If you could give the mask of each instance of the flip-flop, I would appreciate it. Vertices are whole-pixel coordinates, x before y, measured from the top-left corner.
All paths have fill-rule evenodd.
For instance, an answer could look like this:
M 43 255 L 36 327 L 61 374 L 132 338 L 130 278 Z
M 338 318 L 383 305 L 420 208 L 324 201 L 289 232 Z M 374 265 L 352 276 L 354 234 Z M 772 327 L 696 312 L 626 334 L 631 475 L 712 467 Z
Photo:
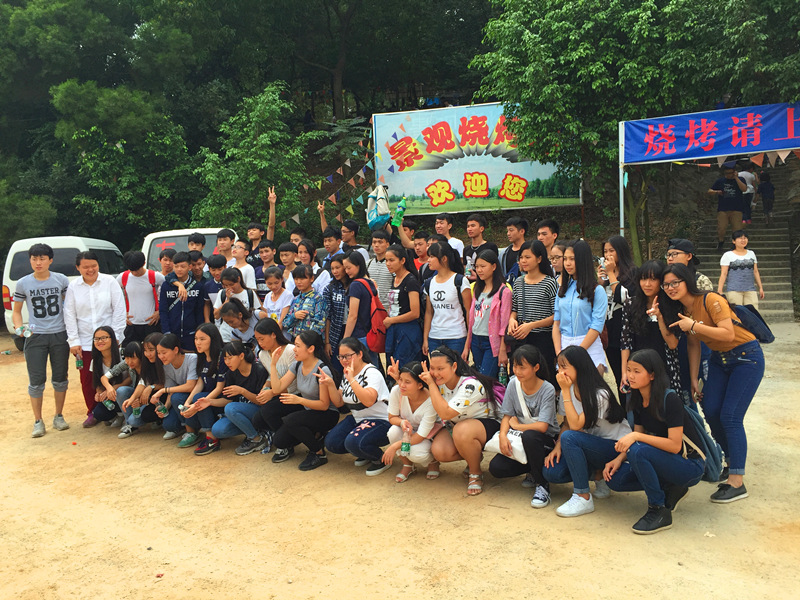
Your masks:
M 438 461 L 434 461 L 429 464 L 426 474 L 426 480 L 433 480 L 437 479 L 440 475 L 439 467 L 440 463 Z M 431 470 L 431 465 L 436 465 L 435 470 Z
M 411 471 L 407 474 L 403 473 L 402 470 L 396 475 L 395 479 L 396 483 L 402 483 L 408 480 L 411 475 L 416 472 L 416 468 L 413 466 L 411 466 Z M 403 467 L 404 469 L 407 465 Z

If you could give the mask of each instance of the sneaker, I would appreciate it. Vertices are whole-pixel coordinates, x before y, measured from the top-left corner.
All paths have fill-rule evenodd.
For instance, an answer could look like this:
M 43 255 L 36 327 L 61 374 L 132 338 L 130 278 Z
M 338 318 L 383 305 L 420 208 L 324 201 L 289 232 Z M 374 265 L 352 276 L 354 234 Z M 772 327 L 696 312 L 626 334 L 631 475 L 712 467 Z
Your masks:
M 219 439 L 213 438 L 205 437 L 194 451 L 194 454 L 200 456 L 209 454 L 216 451 L 220 450 L 221 445 Z
M 679 486 L 667 484 L 664 488 L 665 496 L 665 506 L 672 511 L 676 509 L 678 505 L 688 494 L 689 488 L 685 486 Z
M 712 494 L 710 498 L 713 503 L 728 503 L 743 499 L 748 497 L 748 493 L 743 483 L 740 487 L 734 487 L 729 484 L 721 484 L 716 492 Z
M 45 423 L 41 419 L 35 421 L 33 430 L 31 436 L 33 438 L 38 438 L 44 436 L 46 432 Z
M 277 448 L 272 458 L 272 463 L 281 463 L 287 460 L 294 455 L 295 451 L 294 448 Z
M 118 428 L 122 426 L 125 422 L 124 414 L 118 413 L 114 419 L 109 423 L 109 426 L 113 428 Z
M 387 465 L 382 462 L 373 462 L 369 461 L 371 465 L 367 468 L 366 473 L 367 476 L 375 476 L 379 475 L 387 470 L 392 466 L 391 464 Z
M 181 439 L 178 444 L 178 448 L 186 448 L 196 446 L 200 440 L 200 436 L 196 433 L 191 432 L 187 432 L 182 435 Z
M 97 425 L 98 423 L 97 419 L 95 418 L 93 414 L 89 414 L 85 420 L 82 424 L 83 428 L 91 428 Z
M 611 495 L 611 491 L 607 484 L 604 480 L 596 480 L 595 483 L 595 490 L 592 496 L 598 499 L 606 499 Z
M 537 485 L 533 497 L 531 501 L 531 507 L 536 508 L 544 508 L 550 504 L 550 496 L 549 487 L 541 485 Z
M 367 465 L 373 462 L 368 459 L 356 459 L 354 462 L 354 466 L 357 467 L 362 467 Z
M 240 456 L 247 455 L 253 452 L 262 450 L 268 443 L 266 436 L 262 435 L 260 440 L 256 441 L 245 438 L 245 440 L 236 448 L 235 453 Z
M 300 464 L 298 468 L 302 471 L 309 471 L 324 465 L 328 462 L 327 456 L 324 454 L 320 455 L 313 451 L 309 451 L 305 459 Z
M 594 504 L 591 494 L 588 501 L 577 494 L 573 493 L 570 499 L 556 509 L 556 514 L 561 517 L 575 517 L 594 512 Z
M 138 429 L 127 424 L 123 425 L 118 436 L 119 439 L 124 439 L 129 437 L 136 433 Z
M 633 525 L 632 530 L 635 534 L 647 535 L 656 533 L 660 531 L 668 529 L 672 527 L 672 517 L 670 509 L 663 506 L 659 506 L 649 505 L 646 514 Z
M 521 483 L 522 488 L 532 489 L 536 487 L 536 484 L 529 472 L 525 477 Z
M 69 429 L 69 424 L 65 420 L 63 416 L 59 414 L 54 417 L 53 422 L 53 428 L 57 430 L 62 431 Z
M 176 432 L 170 431 L 166 431 L 163 436 L 164 441 L 165 440 L 171 440 L 177 438 L 179 434 Z

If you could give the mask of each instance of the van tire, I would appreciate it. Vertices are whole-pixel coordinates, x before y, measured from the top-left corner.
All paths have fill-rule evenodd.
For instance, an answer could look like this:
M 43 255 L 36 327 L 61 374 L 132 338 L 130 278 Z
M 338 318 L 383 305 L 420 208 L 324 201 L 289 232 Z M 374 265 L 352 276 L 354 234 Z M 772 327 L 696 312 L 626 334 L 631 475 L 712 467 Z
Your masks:
M 25 338 L 21 336 L 14 336 L 14 343 L 16 347 L 19 351 L 23 351 L 24 349 L 25 342 Z

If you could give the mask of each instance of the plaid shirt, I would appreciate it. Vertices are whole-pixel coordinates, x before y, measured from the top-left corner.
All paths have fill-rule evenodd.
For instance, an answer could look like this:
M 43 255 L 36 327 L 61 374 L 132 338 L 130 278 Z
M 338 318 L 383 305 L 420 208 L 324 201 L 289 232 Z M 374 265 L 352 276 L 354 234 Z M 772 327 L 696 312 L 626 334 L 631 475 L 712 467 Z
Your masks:
M 290 306 L 289 311 L 281 324 L 293 340 L 300 333 L 307 330 L 313 330 L 324 336 L 324 332 L 328 309 L 324 297 L 312 289 L 295 297 Z M 304 309 L 309 312 L 308 316 L 304 319 L 299 319 L 295 318 L 295 313 Z

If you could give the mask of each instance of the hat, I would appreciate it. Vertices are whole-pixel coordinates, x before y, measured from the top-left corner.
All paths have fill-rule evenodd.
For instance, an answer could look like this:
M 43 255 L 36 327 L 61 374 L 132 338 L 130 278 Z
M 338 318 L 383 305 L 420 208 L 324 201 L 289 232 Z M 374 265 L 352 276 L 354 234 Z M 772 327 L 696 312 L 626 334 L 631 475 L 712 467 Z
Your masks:
M 672 250 L 673 249 L 692 254 L 692 264 L 696 265 L 700 263 L 700 260 L 697 256 L 693 243 L 687 239 L 677 238 L 667 240 L 669 245 L 668 250 Z
M 341 224 L 355 234 L 357 235 L 359 230 L 359 224 L 355 220 L 351 219 L 347 219 Z

